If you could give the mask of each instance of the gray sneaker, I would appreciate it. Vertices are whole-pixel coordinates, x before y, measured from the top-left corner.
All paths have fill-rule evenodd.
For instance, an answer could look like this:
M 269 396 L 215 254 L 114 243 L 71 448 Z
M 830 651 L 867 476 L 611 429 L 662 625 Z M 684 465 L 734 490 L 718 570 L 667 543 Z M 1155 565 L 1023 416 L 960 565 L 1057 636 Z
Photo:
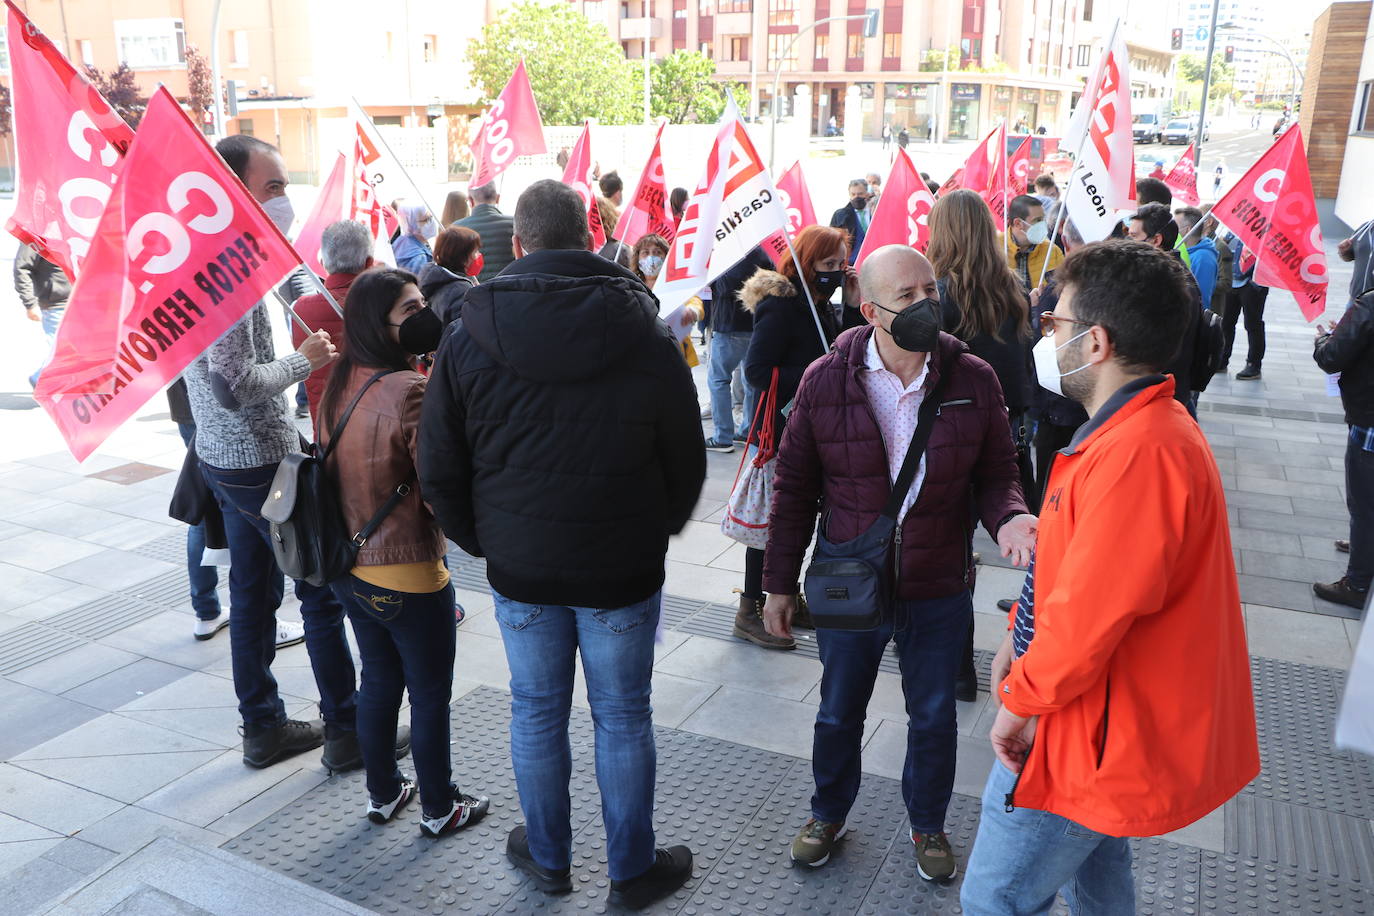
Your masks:
M 820 867 L 829 860 L 836 844 L 847 833 L 845 822 L 831 823 L 811 818 L 797 835 L 790 848 L 790 858 L 793 863 L 802 864 L 812 867 Z
M 945 832 L 925 834 L 918 833 L 913 829 L 911 833 L 911 839 L 915 848 L 918 872 L 921 878 L 930 882 L 943 882 L 951 880 L 957 875 L 957 863 Z

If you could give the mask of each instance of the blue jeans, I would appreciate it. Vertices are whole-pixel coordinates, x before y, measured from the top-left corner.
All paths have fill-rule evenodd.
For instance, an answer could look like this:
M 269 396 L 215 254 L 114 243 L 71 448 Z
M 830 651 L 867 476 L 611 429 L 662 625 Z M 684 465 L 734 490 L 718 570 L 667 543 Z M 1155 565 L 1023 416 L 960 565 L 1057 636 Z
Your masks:
M 425 816 L 440 817 L 450 810 L 454 795 L 450 750 L 450 709 L 455 651 L 455 593 L 451 584 L 429 594 L 392 591 L 349 576 L 332 584 L 334 594 L 348 611 L 361 660 L 361 673 L 357 695 L 357 731 L 365 767 L 368 793 L 377 802 L 390 802 L 400 791 L 400 774 L 395 757 L 397 721 L 403 692 L 409 690 L 411 706 L 412 750 L 418 787 Z
M 1136 912 L 1129 840 L 1098 833 L 1060 816 L 1031 808 L 1017 808 L 1008 815 L 1003 801 L 1017 779 L 1001 762 L 994 762 L 983 796 L 980 823 L 961 891 L 961 905 L 966 916 L 1027 916 L 1049 913 L 1057 893 L 1063 893 L 1073 916 L 1114 916 Z
M 744 361 L 753 332 L 724 332 L 714 331 L 711 338 L 709 358 L 708 380 L 715 439 L 730 442 L 735 434 L 731 389 L 731 378 L 736 368 Z M 745 384 L 744 424 L 745 430 L 752 421 L 758 394 L 753 387 Z
M 234 470 L 218 469 L 202 462 L 200 466 L 222 509 L 231 558 L 230 585 L 230 635 L 233 678 L 241 716 L 252 734 L 281 724 L 287 717 L 270 666 L 275 657 L 276 627 L 275 615 L 284 594 L 284 577 L 271 551 L 269 523 L 259 514 L 276 471 L 276 465 Z M 356 726 L 355 672 L 343 625 L 344 609 L 328 588 L 297 581 L 294 594 L 300 599 L 306 646 L 320 696 L 320 712 L 326 723 L 352 732 Z
M 515 601 L 493 591 L 496 618 L 499 622 L 511 674 L 512 711 L 511 753 L 531 854 L 542 867 L 558 870 L 571 865 L 570 789 L 571 759 L 568 725 L 574 683 L 575 657 L 580 651 L 595 730 L 596 771 L 606 829 L 610 879 L 625 880 L 639 876 L 653 864 L 655 845 L 652 823 L 656 761 L 650 702 L 654 639 L 661 607 L 661 592 L 637 604 L 617 609 L 535 605 Z
M 41 373 L 53 356 L 57 332 L 66 308 L 65 304 L 63 305 L 39 309 L 41 325 L 46 341 L 46 353 L 40 366 L 29 377 L 30 386 L 35 386 Z
M 219 578 L 216 567 L 202 565 L 202 558 L 205 548 L 205 531 L 202 523 L 187 528 L 187 569 L 192 605 L 197 617 L 202 620 L 212 620 L 220 614 L 221 607 L 217 591 Z M 195 431 L 195 424 L 178 422 L 178 430 L 184 443 L 189 447 Z
M 816 630 L 823 671 L 820 704 L 814 732 L 813 769 L 816 789 L 811 801 L 812 816 L 824 822 L 844 822 L 858 794 L 861 776 L 861 750 L 866 713 L 886 645 L 895 641 L 908 719 L 908 741 L 902 780 L 903 796 L 912 829 L 922 833 L 943 832 L 947 810 L 953 792 L 957 751 L 957 716 L 954 689 L 972 613 L 971 594 L 965 590 L 953 596 L 932 600 L 895 602 L 894 618 L 871 631 Z

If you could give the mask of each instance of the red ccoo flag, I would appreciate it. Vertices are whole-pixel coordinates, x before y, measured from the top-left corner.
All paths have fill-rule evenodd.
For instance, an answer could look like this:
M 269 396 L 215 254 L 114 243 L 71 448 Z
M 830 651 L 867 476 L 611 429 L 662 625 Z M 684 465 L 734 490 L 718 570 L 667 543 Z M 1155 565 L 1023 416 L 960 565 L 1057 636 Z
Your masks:
M 675 223 L 669 205 L 661 152 L 661 140 L 666 122 L 660 125 L 648 160 L 642 173 L 634 196 L 624 210 L 613 230 L 613 237 L 632 247 L 638 239 L 647 234 L 656 234 L 671 242 L 675 234 Z
M 1294 124 L 1214 206 L 1211 214 L 1240 238 L 1244 246 L 1257 257 L 1254 280 L 1257 284 L 1291 290 L 1307 322 L 1323 314 L 1329 279 L 1321 231 L 1300 127 Z
M 34 245 L 46 259 L 60 266 L 71 278 L 78 276 L 110 193 L 119 160 L 132 141 L 133 132 L 83 76 L 78 73 L 46 36 L 8 0 L 8 49 L 13 82 L 12 122 L 15 126 L 19 174 L 15 211 L 6 228 L 23 242 Z
M 605 232 L 601 222 L 599 209 L 596 202 L 596 196 L 592 189 L 593 162 L 590 150 L 590 122 L 584 122 L 584 129 L 570 154 L 562 181 L 573 188 L 582 199 L 587 211 L 588 226 L 592 242 L 592 250 L 599 251 L 606 243 Z
M 909 245 L 923 252 L 929 243 L 928 217 L 935 200 L 905 150 L 899 149 L 895 158 L 876 211 L 868 229 L 854 266 L 859 269 L 867 256 L 879 248 L 891 244 Z
M 961 166 L 954 171 L 946 182 L 938 189 L 938 196 L 943 196 L 953 191 L 961 188 L 964 174 L 964 167 Z
M 41 374 L 35 397 L 55 421 L 74 456 L 80 461 L 246 314 L 277 282 L 302 263 L 293 249 L 164 87 L 151 98 L 135 142 L 118 165 L 118 177 L 58 332 L 53 359 Z
M 779 231 L 764 242 L 764 248 L 776 264 L 781 264 L 784 257 L 790 257 L 787 241 L 787 235 L 795 237 L 803 228 L 817 223 L 814 209 L 801 167 L 800 159 L 795 164 L 780 176 L 776 185 L 779 199 L 786 211 L 788 219 L 787 234 Z
M 1192 143 L 1164 179 L 1164 183 L 1169 187 L 1178 201 L 1190 207 L 1198 207 L 1201 201 L 1197 191 L 1197 179 L 1194 161 L 1194 148 Z
M 996 132 L 993 167 L 987 178 L 986 188 L 980 193 L 991 212 L 995 228 L 999 231 L 1005 231 L 1005 219 L 1008 202 L 1008 180 L 1005 124 L 1001 124 Z
M 968 158 L 963 168 L 959 186 L 983 194 L 990 190 L 994 182 L 993 170 L 989 160 L 996 154 L 993 145 L 999 134 L 1003 137 L 1002 145 L 1005 146 L 1004 125 L 999 124 L 986 135 Z
M 1008 162 L 1008 172 L 1009 198 L 1029 193 L 1028 183 L 1031 160 L 1031 137 L 1026 137 L 1012 154 Z
M 540 116 L 522 59 L 495 103 L 484 113 L 478 135 L 472 146 L 475 171 L 468 186 L 477 187 L 490 183 L 509 167 L 517 156 L 546 153 L 546 148 Z
M 335 222 L 345 218 L 347 171 L 346 156 L 338 152 L 336 161 L 320 191 L 312 208 L 296 237 L 294 244 L 304 262 L 313 272 L 322 277 L 328 273 L 323 267 L 320 254 L 323 230 Z

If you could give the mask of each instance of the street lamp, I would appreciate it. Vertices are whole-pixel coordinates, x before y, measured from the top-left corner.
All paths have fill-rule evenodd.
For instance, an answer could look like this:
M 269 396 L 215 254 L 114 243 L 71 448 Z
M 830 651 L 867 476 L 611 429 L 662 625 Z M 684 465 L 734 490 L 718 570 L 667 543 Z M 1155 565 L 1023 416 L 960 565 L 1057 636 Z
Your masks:
M 1262 38 L 1274 44 L 1280 54 L 1288 60 L 1293 71 L 1294 78 L 1290 95 L 1290 104 L 1289 109 L 1292 116 L 1296 116 L 1297 110 L 1297 96 L 1305 81 L 1293 57 L 1281 42 L 1271 36 L 1248 29 L 1234 22 L 1227 22 L 1218 26 L 1219 30 L 1242 33 L 1255 37 Z
M 838 21 L 863 20 L 864 24 L 862 34 L 865 39 L 875 37 L 877 33 L 878 9 L 869 8 L 862 14 L 839 16 L 833 16 L 818 20 L 803 28 L 799 29 L 778 59 L 773 84 L 771 106 L 769 157 L 769 171 L 774 172 L 776 129 L 779 112 L 779 90 L 781 74 L 784 62 L 790 58 L 790 53 L 801 35 L 823 24 Z

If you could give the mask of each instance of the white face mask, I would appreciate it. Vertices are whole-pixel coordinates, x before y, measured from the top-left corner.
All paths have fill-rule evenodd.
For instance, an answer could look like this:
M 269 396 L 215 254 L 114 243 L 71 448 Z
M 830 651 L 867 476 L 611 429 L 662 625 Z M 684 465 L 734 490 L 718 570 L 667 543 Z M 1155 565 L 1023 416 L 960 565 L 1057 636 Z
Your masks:
M 261 204 L 264 211 L 282 233 L 287 234 L 295 219 L 294 209 L 289 198 L 283 195 L 269 199 Z
M 1047 221 L 1042 221 L 1029 226 L 1026 232 L 1027 241 L 1032 245 L 1038 245 L 1048 239 L 1049 227 Z
M 664 259 L 660 256 L 652 255 L 641 258 L 640 263 L 640 269 L 646 277 L 656 277 L 663 267 Z
M 1062 345 L 1055 347 L 1053 336 L 1042 338 L 1033 348 L 1032 354 L 1038 382 L 1042 387 L 1057 395 L 1064 396 L 1061 379 L 1087 368 L 1090 364 L 1086 364 L 1066 373 L 1061 373 L 1058 365 L 1057 352 L 1090 332 L 1090 328 L 1081 332 Z
M 437 235 L 437 226 L 433 218 L 428 218 L 419 227 L 420 233 L 425 240 L 433 240 Z

